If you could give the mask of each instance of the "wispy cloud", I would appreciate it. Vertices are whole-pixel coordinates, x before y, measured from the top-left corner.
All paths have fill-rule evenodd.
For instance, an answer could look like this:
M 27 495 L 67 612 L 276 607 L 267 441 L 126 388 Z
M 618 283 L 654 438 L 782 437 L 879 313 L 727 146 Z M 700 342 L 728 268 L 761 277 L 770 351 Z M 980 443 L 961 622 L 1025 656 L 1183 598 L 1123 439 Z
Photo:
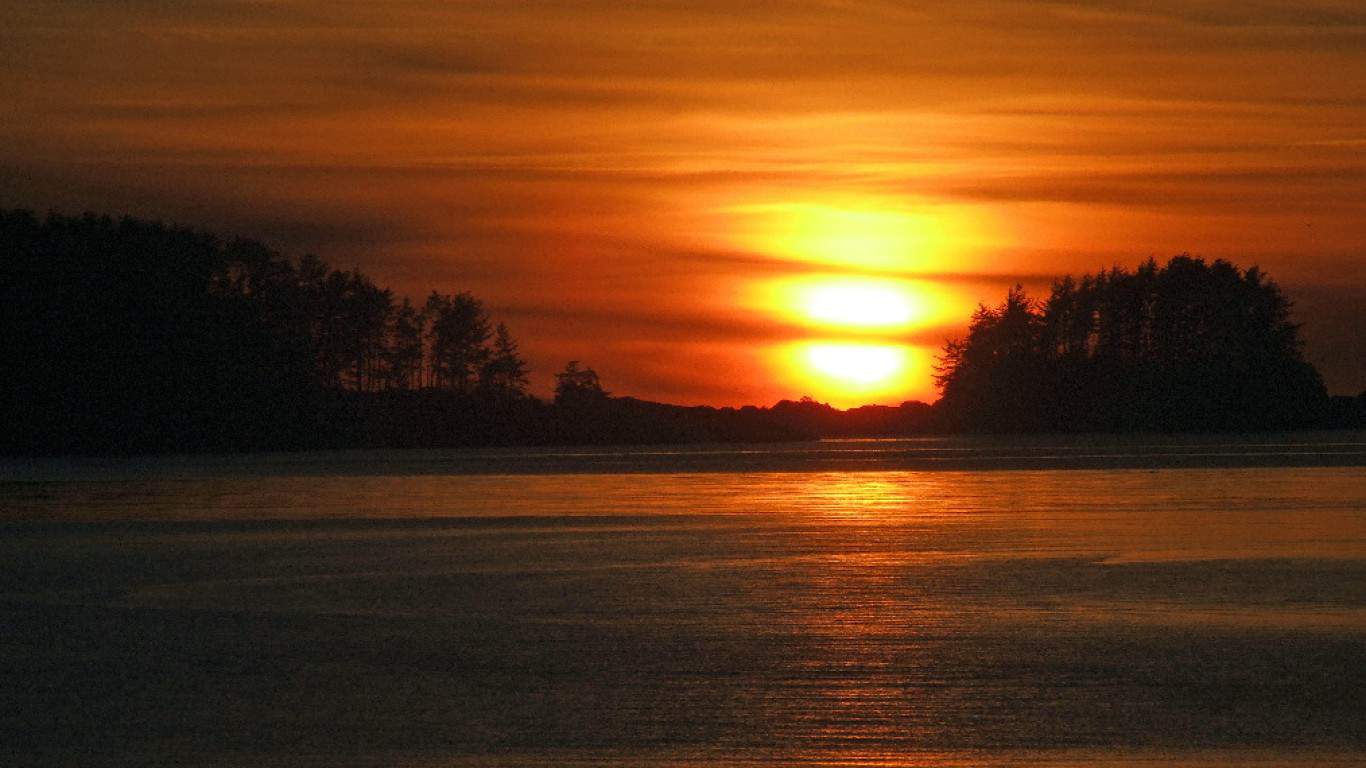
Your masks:
M 430 286 L 470 288 L 519 316 L 526 337 L 552 338 L 572 324 L 615 350 L 635 343 L 644 395 L 670 387 L 689 334 L 707 344 L 733 364 L 744 344 L 780 343 L 793 329 L 738 313 L 725 288 L 748 281 L 857 266 L 797 262 L 760 247 L 738 247 L 725 212 L 743 204 L 811 203 L 945 212 L 945 219 L 992 223 L 1000 237 L 955 233 L 974 247 L 925 258 L 921 276 L 989 295 L 1010 282 L 1042 283 L 1055 273 L 1183 250 L 1265 260 L 1288 281 L 1325 282 L 1324 273 L 1366 257 L 1361 147 L 1366 108 L 1366 7 L 1351 1 L 1111 0 L 1092 2 L 985 0 L 916 4 L 874 0 L 612 2 L 608 0 L 325 2 L 318 0 L 59 0 L 31 4 L 2 1 L 0 33 L 0 204 L 126 212 L 266 238 L 293 252 L 312 250 L 415 294 Z M 1362 319 L 1349 303 L 1318 302 L 1305 311 Z M 537 350 L 542 366 L 568 343 Z M 759 384 L 738 382 L 727 391 L 758 391 Z

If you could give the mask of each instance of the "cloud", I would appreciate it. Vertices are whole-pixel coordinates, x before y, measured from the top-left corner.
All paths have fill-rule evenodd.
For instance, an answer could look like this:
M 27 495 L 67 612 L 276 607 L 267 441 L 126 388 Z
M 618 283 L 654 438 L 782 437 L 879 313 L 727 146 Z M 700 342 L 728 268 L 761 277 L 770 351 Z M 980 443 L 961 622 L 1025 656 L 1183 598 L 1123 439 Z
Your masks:
M 954 196 L 982 200 L 1013 202 L 1062 202 L 1140 207 L 1284 211 L 1287 207 L 1321 212 L 1333 207 L 1349 210 L 1365 208 L 1366 203 L 1351 196 L 1350 191 L 1366 183 L 1366 166 L 1348 165 L 1331 167 L 1195 168 L 1185 171 L 1114 173 L 1087 173 L 1005 176 L 944 185 L 938 191 Z
M 649 308 L 629 309 L 532 304 L 520 306 L 501 306 L 500 311 L 510 322 L 519 320 L 534 322 L 543 327 L 556 328 L 562 337 L 594 338 L 604 336 L 661 342 L 721 342 L 735 344 L 765 345 L 800 341 L 811 338 L 813 330 L 809 327 L 774 318 L 728 310 L 721 312 L 703 312 L 655 311 Z M 866 331 L 842 329 L 825 333 L 843 338 L 867 338 L 918 346 L 940 346 L 946 340 L 960 335 L 967 322 L 966 315 L 961 324 L 925 327 L 892 333 L 876 330 Z
M 7 119 L 0 121 L 0 204 L 131 213 L 261 238 L 291 253 L 314 251 L 342 266 L 359 266 L 405 294 L 468 288 L 527 325 L 525 335 L 556 339 L 536 352 L 546 362 L 570 350 L 566 328 L 633 359 L 641 386 L 665 391 L 669 375 L 712 393 L 686 366 L 737 364 L 737 344 L 778 343 L 801 330 L 735 313 L 729 290 L 748 281 L 829 271 L 838 265 L 796 262 L 736 236 L 733 206 L 791 202 L 969 213 L 945 236 L 974 244 L 928 260 L 926 279 L 990 298 L 1009 284 L 1045 285 L 1052 274 L 1182 250 L 1272 258 L 1279 279 L 1307 280 L 1329 270 L 1358 271 L 1366 252 L 1360 153 L 1366 109 L 1366 7 L 1346 0 L 1294 3 L 1164 0 L 908 3 L 879 0 L 773 2 L 550 0 L 504 3 L 422 0 L 378 3 L 242 0 L 9 3 L 0 35 L 0 83 Z M 1363 322 L 1359 303 L 1307 302 L 1308 321 L 1349 356 L 1346 319 Z M 759 392 L 763 381 L 727 384 L 735 391 Z M 704 352 L 689 337 L 730 352 Z

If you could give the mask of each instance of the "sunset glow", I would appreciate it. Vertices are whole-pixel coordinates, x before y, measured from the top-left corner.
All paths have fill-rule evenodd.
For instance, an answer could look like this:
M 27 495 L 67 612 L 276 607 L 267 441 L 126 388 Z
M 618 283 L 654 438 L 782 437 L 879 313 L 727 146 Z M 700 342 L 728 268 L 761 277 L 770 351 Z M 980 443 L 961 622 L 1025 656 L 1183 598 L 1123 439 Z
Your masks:
M 881 401 L 897 402 L 926 394 L 919 381 L 929 369 L 931 354 L 929 350 L 892 342 L 824 340 L 795 343 L 779 349 L 775 356 L 775 376 L 804 394 L 843 407 Z
M 802 393 L 839 403 L 898 402 L 912 395 L 932 398 L 934 393 L 923 376 L 929 367 L 912 365 L 907 341 L 940 343 L 932 334 L 970 314 L 977 296 L 937 279 L 915 277 L 929 270 L 949 270 L 962 264 L 963 253 L 978 247 L 981 234 L 992 229 L 973 230 L 965 215 L 942 210 L 939 217 L 879 206 L 872 200 L 859 207 L 803 203 L 742 206 L 731 209 L 735 231 L 744 234 L 747 244 L 777 261 L 792 260 L 814 265 L 790 275 L 753 281 L 741 305 L 779 322 L 822 338 L 779 348 L 779 379 L 794 380 Z
M 920 309 L 906 293 L 893 288 L 876 284 L 841 282 L 815 287 L 809 291 L 803 309 L 808 316 L 817 321 L 834 325 L 845 325 L 869 327 L 896 327 L 908 325 Z
M 815 205 L 777 205 L 740 209 L 739 213 L 753 215 L 771 224 L 773 231 L 762 246 L 779 256 L 856 268 L 891 270 L 906 270 L 925 263 L 936 238 L 929 221 L 896 212 L 851 210 Z
M 894 335 L 924 325 L 953 319 L 964 311 L 963 301 L 931 282 L 821 273 L 802 277 L 759 281 L 753 288 L 747 303 L 759 310 L 804 326 L 821 329 L 836 329 L 856 334 Z
M 813 344 L 805 349 L 806 362 L 816 371 L 833 380 L 845 382 L 856 388 L 883 383 L 903 370 L 905 366 L 905 351 L 897 347 L 886 345 Z
M 1366 0 L 124 0 L 0 0 L 0 664 L 5 670 L 3 765 L 630 768 L 859 767 L 1366 768 Z
M 781 259 L 843 268 L 851 272 L 904 273 L 935 272 L 976 262 L 991 244 L 999 245 L 1004 237 L 997 226 L 961 207 L 926 204 L 913 209 L 900 204 L 873 199 L 843 204 L 819 203 L 778 203 L 734 206 L 726 210 L 733 239 L 742 246 Z
M 932 352 L 964 329 L 977 302 L 997 302 L 1017 282 L 1037 295 L 1053 278 L 1185 253 L 1262 267 L 1287 288 L 1306 331 L 1306 354 L 1336 393 L 1366 388 L 1359 275 L 1366 242 L 1361 126 L 1366 122 L 1361 10 L 1336 0 L 1285 5 L 1224 2 L 1110 5 L 825 3 L 765 4 L 459 3 L 411 0 L 380 4 L 276 3 L 13 3 L 0 46 L 14 59 L 0 73 L 11 120 L 0 121 L 0 198 L 39 211 L 128 213 L 261 240 L 292 256 L 311 252 L 419 302 L 431 291 L 471 291 L 511 328 L 529 362 L 532 390 L 545 397 L 567 359 L 590 362 L 613 392 L 688 404 L 757 405 L 805 393 L 787 371 L 801 368 L 847 402 L 870 391 L 842 388 L 806 363 L 758 364 L 796 343 L 881 343 Z M 876 398 L 937 397 L 927 365 L 912 365 Z

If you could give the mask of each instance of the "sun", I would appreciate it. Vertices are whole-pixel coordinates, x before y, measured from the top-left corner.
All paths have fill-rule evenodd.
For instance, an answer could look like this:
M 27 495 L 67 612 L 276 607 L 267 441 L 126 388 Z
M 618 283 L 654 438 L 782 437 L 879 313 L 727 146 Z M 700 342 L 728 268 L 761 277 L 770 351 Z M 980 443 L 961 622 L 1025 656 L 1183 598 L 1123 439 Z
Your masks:
M 803 298 L 801 309 L 811 320 L 832 325 L 849 325 L 863 327 L 903 327 L 909 325 L 915 317 L 918 309 L 907 293 L 891 286 L 865 281 L 838 281 L 811 287 Z
M 775 349 L 774 370 L 787 389 L 842 407 L 851 407 L 875 402 L 896 403 L 915 397 L 925 397 L 928 393 L 921 385 L 929 372 L 931 351 L 916 346 L 888 341 L 855 341 L 825 338 L 791 343 Z
M 729 237 L 735 245 L 771 259 L 767 273 L 734 283 L 732 300 L 745 309 L 772 318 L 775 332 L 788 337 L 769 346 L 775 377 L 787 387 L 843 407 L 933 397 L 933 359 L 937 329 L 950 328 L 969 313 L 977 298 L 952 276 L 977 267 L 981 255 L 998 236 L 998 230 L 974 211 L 958 206 L 903 200 L 841 197 L 818 202 L 794 200 L 727 205 L 717 210 L 729 217 Z
M 807 365 L 814 371 L 833 380 L 855 387 L 866 387 L 887 382 L 906 368 L 906 353 L 900 346 L 876 344 L 817 343 L 806 346 L 804 353 Z
M 893 335 L 941 321 L 948 312 L 952 297 L 936 285 L 927 282 L 893 278 L 817 273 L 756 281 L 750 284 L 746 304 L 755 310 L 774 315 L 807 327 L 866 335 Z
M 926 346 L 926 330 L 950 323 L 964 301 L 955 291 L 932 281 L 868 275 L 821 272 L 769 278 L 751 283 L 742 299 L 749 310 L 765 314 L 786 326 L 790 339 L 770 345 L 768 360 L 775 379 L 787 391 L 809 395 L 841 407 L 934 398 L 932 379 L 934 345 Z

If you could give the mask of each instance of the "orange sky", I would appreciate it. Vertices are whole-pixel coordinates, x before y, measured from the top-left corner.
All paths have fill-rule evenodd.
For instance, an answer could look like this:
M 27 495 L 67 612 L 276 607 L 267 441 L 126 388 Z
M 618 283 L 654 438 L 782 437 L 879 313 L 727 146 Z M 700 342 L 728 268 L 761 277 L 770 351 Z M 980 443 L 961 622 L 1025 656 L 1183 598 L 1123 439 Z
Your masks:
M 686 403 L 747 404 L 809 394 L 844 405 L 934 397 L 927 366 L 944 337 L 960 332 L 976 300 L 996 301 L 1015 280 L 1042 290 L 1050 276 L 1186 252 L 1266 267 L 1296 298 L 1313 359 L 1336 393 L 1366 389 L 1366 7 L 1358 2 L 750 2 L 349 2 L 240 0 L 0 2 L 0 206 L 124 212 L 261 238 L 289 252 L 313 251 L 341 267 L 357 266 L 404 294 L 471 289 L 520 337 L 541 392 L 567 358 L 594 365 L 613 392 Z M 831 381 L 821 370 L 855 359 L 854 367 L 900 367 L 879 385 Z M 838 313 L 880 306 L 888 291 L 909 301 L 891 321 L 843 323 Z

